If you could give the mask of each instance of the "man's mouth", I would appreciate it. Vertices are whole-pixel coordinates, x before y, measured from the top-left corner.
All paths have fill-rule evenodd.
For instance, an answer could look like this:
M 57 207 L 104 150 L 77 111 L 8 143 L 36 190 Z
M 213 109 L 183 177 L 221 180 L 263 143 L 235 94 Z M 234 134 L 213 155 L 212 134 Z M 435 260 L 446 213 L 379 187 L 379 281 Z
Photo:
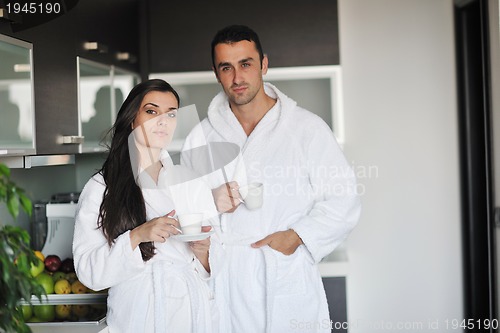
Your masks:
M 248 88 L 245 86 L 235 86 L 231 89 L 235 92 L 238 93 L 240 93 L 246 90 Z

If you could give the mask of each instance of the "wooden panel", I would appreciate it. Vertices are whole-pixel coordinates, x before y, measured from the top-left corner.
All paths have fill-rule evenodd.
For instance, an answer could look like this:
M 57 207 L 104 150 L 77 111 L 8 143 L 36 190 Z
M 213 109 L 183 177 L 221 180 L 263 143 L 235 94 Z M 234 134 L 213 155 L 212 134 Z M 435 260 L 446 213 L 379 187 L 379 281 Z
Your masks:
M 218 30 L 229 24 L 246 24 L 258 33 L 265 52 L 270 57 L 270 67 L 325 65 L 339 64 L 337 0 L 321 0 L 310 2 L 291 0 L 245 2 L 236 4 L 229 1 L 219 1 L 216 5 L 209 1 L 192 1 L 172 2 L 160 0 L 149 0 L 149 28 L 150 46 L 149 53 L 150 65 L 149 72 L 169 72 L 211 70 L 210 42 Z

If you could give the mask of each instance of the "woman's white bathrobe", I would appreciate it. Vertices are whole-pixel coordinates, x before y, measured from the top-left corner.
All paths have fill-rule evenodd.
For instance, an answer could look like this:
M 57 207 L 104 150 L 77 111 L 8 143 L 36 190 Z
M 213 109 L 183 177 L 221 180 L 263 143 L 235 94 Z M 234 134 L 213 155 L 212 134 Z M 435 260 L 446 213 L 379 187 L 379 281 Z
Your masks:
M 213 299 L 213 294 L 208 285 L 209 275 L 195 257 L 187 244 L 171 238 L 162 243 L 154 243 L 158 253 L 146 263 L 142 259 L 139 247 L 132 249 L 128 231 L 119 236 L 110 248 L 101 229 L 97 227 L 98 213 L 105 187 L 102 175 L 98 174 L 89 180 L 82 192 L 78 203 L 73 248 L 75 266 L 78 277 L 83 284 L 94 290 L 109 288 L 107 322 L 110 332 L 122 333 L 185 332 L 215 332 L 213 322 L 217 320 L 217 313 Z M 174 201 L 178 201 L 167 188 L 158 188 L 145 172 L 139 176 L 146 204 L 147 220 L 169 213 L 174 207 Z M 201 187 L 191 193 L 191 200 L 184 203 L 180 210 L 186 212 L 204 212 L 208 214 L 215 209 L 210 192 L 205 184 L 205 189 Z M 168 174 L 173 174 L 163 168 L 160 173 L 159 184 L 165 183 Z M 170 170 L 179 170 L 180 166 L 170 166 Z M 191 184 L 190 189 L 197 187 Z
M 215 296 L 223 321 L 221 332 L 266 332 L 270 333 L 289 332 L 330 332 L 330 321 L 326 297 L 317 263 L 342 243 L 357 222 L 360 212 L 360 205 L 356 190 L 355 177 L 329 127 L 318 116 L 297 106 L 296 102 L 286 96 L 271 84 L 265 83 L 265 93 L 278 100 L 276 104 L 263 118 L 248 137 L 229 107 L 227 98 L 223 92 L 217 95 L 210 104 L 207 117 L 187 138 L 184 151 L 212 142 L 231 142 L 240 146 L 240 155 L 224 168 L 225 175 L 219 170 L 209 175 L 210 186 L 214 188 L 228 180 L 237 180 L 240 185 L 255 181 L 264 183 L 264 202 L 261 209 L 250 211 L 242 203 L 234 213 L 222 214 L 220 218 L 224 255 L 218 259 L 225 264 L 215 279 Z M 304 243 L 292 255 L 287 256 L 266 246 L 259 249 L 252 248 L 250 244 L 278 231 L 294 229 Z M 198 162 L 183 155 L 183 163 L 195 169 L 200 166 Z

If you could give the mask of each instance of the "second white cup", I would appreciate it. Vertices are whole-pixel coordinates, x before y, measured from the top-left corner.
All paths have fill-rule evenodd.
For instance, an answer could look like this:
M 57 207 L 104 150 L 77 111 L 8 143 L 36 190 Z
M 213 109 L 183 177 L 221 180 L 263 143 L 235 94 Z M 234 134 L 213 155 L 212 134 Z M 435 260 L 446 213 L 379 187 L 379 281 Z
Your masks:
M 257 209 L 261 207 L 263 203 L 263 184 L 258 182 L 252 182 L 239 188 L 239 191 L 245 205 L 249 210 L 253 210 Z
M 191 214 L 186 214 L 178 215 L 178 218 L 181 229 L 183 234 L 186 235 L 190 235 L 202 233 L 201 232 L 203 217 L 204 217 L 203 213 L 189 213 Z

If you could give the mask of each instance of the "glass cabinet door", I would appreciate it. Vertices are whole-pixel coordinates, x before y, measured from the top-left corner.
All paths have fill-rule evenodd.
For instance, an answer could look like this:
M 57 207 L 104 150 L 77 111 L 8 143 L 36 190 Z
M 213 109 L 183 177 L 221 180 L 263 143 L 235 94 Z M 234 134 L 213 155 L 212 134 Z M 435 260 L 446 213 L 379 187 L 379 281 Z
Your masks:
M 137 74 L 112 66 L 113 74 L 113 83 L 114 101 L 115 103 L 113 108 L 114 112 L 114 120 L 116 117 L 116 115 L 125 99 L 134 86 L 140 82 L 140 78 Z
M 131 89 L 139 82 L 139 78 L 137 74 L 123 70 L 111 65 L 105 65 L 89 60 L 78 58 L 78 68 L 79 74 L 78 79 L 79 113 L 81 129 L 80 133 L 84 138 L 84 142 L 82 148 L 82 152 L 106 152 L 110 142 L 108 132 L 113 125 L 120 107 Z
M 106 142 L 104 141 L 107 131 L 111 128 L 114 115 L 112 101 L 112 84 L 111 67 L 83 59 L 79 58 L 78 63 L 79 76 L 78 93 L 81 134 L 84 138 L 82 148 L 83 152 L 94 151 L 104 151 Z
M 34 90 L 33 77 L 32 44 L 9 37 L 0 35 L 0 130 L 0 156 L 23 155 L 35 154 L 35 141 Z

